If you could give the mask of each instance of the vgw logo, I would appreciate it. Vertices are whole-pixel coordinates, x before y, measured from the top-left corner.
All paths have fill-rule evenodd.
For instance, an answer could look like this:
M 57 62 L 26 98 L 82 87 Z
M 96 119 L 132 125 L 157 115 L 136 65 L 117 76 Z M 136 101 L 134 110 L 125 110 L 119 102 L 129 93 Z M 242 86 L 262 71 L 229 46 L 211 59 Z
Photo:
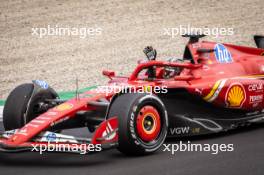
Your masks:
M 215 58 L 216 58 L 218 62 L 223 63 L 229 63 L 233 62 L 231 54 L 225 46 L 221 44 L 216 44 L 214 49 L 215 51 Z
M 188 134 L 190 130 L 190 127 L 178 127 L 176 128 L 170 128 L 170 131 L 171 135 L 177 135 L 184 134 Z

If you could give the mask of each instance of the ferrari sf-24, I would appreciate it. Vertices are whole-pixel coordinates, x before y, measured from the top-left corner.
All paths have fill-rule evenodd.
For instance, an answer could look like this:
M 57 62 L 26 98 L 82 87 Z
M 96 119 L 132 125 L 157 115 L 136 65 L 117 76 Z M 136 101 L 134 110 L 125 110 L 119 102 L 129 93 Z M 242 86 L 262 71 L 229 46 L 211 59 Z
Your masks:
M 144 49 L 147 59 L 141 60 L 130 76 L 117 76 L 114 71 L 105 70 L 102 74 L 110 79 L 106 87 L 119 86 L 123 88 L 130 87 L 138 88 L 144 86 L 144 91 L 140 93 L 136 91 L 130 92 L 121 91 L 109 93 L 101 92 L 96 88 L 80 94 L 69 100 L 61 100 L 58 95 L 45 81 L 37 80 L 17 86 L 9 95 L 4 106 L 3 117 L 3 123 L 5 130 L 0 137 L 0 151 L 10 152 L 28 151 L 41 144 L 84 144 L 101 145 L 103 150 L 111 148 L 116 148 L 123 153 L 129 155 L 143 155 L 152 153 L 159 149 L 167 137 L 178 137 L 218 133 L 264 121 L 264 36 L 254 36 L 257 47 L 236 46 L 237 45 L 204 41 L 199 39 L 205 35 L 184 35 L 189 38 L 182 58 L 170 58 L 165 61 L 156 61 L 157 51 L 150 46 Z M 84 127 L 92 133 L 92 137 L 82 138 L 63 134 L 63 130 Z M 157 93 L 148 91 L 157 87 L 166 87 L 166 93 Z

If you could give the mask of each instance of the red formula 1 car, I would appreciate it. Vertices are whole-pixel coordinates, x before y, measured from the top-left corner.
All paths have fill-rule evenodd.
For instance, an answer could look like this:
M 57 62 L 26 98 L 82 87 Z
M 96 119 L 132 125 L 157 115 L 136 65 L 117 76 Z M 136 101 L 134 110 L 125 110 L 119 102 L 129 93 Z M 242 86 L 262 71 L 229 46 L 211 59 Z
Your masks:
M 140 62 L 132 74 L 127 77 L 116 76 L 113 71 L 103 71 L 104 75 L 111 79 L 105 88 L 100 87 L 86 92 L 66 101 L 60 100 L 56 92 L 44 81 L 36 80 L 32 83 L 20 85 L 13 90 L 8 97 L 3 112 L 3 123 L 6 131 L 1 134 L 0 143 L 1 151 L 23 151 L 38 147 L 41 144 L 69 144 L 70 146 L 83 144 L 100 145 L 102 149 L 115 147 L 125 154 L 143 154 L 155 152 L 163 143 L 167 136 L 174 137 L 215 133 L 232 129 L 254 123 L 264 122 L 264 103 L 263 99 L 264 91 L 264 37 L 254 36 L 258 48 L 253 48 L 198 40 L 204 35 L 185 35 L 190 38 L 182 59 L 171 58 L 166 61 L 156 61 L 156 50 L 148 46 L 144 51 L 148 59 Z M 78 138 L 59 133 L 62 129 L 86 127 L 94 134 L 91 138 Z M 113 91 L 118 86 L 120 91 Z

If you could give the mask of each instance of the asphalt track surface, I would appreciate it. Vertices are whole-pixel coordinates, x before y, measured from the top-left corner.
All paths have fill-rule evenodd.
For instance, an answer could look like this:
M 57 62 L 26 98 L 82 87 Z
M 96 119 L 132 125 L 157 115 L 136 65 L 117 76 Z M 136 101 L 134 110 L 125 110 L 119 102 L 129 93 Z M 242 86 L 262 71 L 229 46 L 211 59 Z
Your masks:
M 234 152 L 224 152 L 214 155 L 208 152 L 177 152 L 174 156 L 169 152 L 163 152 L 163 149 L 152 155 L 143 157 L 128 157 L 123 155 L 116 150 L 110 150 L 96 154 L 87 155 L 56 153 L 46 153 L 42 155 L 33 152 L 23 153 L 14 153 L 10 154 L 4 153 L 0 153 L 0 174 L 7 175 L 11 174 L 28 175 L 49 175 L 53 174 L 74 175 L 135 175 L 139 174 L 146 175 L 183 175 L 187 174 L 194 175 L 225 175 L 229 174 L 236 175 L 263 175 L 264 167 L 264 125 L 257 126 L 233 131 L 227 134 L 220 134 L 208 136 L 189 138 L 184 138 L 185 141 L 189 140 L 193 143 L 210 144 L 222 143 L 229 144 L 234 144 Z M 65 132 L 68 134 L 74 134 L 80 136 L 86 136 L 86 129 L 72 130 Z M 170 139 L 165 142 L 172 144 L 179 143 L 179 140 Z

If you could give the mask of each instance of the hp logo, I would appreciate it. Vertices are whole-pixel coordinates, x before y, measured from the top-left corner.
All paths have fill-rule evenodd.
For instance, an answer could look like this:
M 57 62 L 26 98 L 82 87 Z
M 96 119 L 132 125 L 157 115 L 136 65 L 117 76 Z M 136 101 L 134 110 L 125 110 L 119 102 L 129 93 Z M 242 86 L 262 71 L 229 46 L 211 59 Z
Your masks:
M 217 44 L 214 49 L 215 51 L 215 58 L 216 58 L 218 62 L 223 63 L 229 63 L 233 62 L 231 54 L 225 46 L 221 44 Z

